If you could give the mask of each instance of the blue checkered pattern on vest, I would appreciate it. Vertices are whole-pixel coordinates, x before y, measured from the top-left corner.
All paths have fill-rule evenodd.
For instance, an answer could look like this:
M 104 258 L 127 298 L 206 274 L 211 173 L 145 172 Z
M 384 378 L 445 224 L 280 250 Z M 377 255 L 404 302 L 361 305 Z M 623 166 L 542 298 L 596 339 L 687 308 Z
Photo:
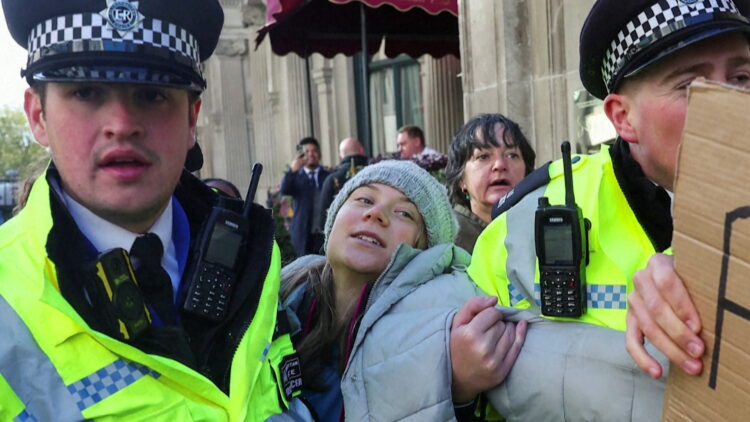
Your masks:
M 26 409 L 25 408 L 22 412 L 13 419 L 13 422 L 38 422 L 38 419 L 32 415 L 28 413 Z
M 116 360 L 111 364 L 99 370 L 93 374 L 80 380 L 75 382 L 67 387 L 69 391 L 77 401 L 77 405 L 81 411 L 101 401 L 132 384 L 141 378 L 148 375 L 154 378 L 158 378 L 160 374 L 143 365 L 132 362 L 128 362 L 121 360 Z
M 597 309 L 626 309 L 627 303 L 626 297 L 627 297 L 626 286 L 619 285 L 587 284 L 587 307 Z M 515 306 L 520 302 L 526 298 L 518 288 L 513 283 L 509 283 L 510 306 Z M 537 282 L 534 286 L 534 299 L 537 305 L 541 307 L 540 292 L 540 286 Z

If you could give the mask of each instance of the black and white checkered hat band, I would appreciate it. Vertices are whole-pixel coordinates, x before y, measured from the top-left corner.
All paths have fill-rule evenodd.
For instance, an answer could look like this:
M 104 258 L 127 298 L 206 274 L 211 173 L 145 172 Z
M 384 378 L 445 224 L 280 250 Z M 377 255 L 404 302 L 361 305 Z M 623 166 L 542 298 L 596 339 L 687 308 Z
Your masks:
M 604 82 L 609 92 L 612 92 L 612 83 L 614 76 L 618 75 L 627 62 L 639 51 L 671 33 L 703 20 L 693 18 L 716 13 L 739 15 L 738 10 L 732 0 L 661 0 L 648 8 L 631 21 L 620 31 L 612 42 L 610 48 L 606 51 L 602 65 L 602 74 Z
M 117 30 L 113 29 L 101 15 L 94 13 L 84 13 L 58 17 L 46 20 L 34 27 L 29 36 L 28 47 L 28 65 L 30 66 L 41 59 L 53 55 L 68 53 L 95 52 L 133 52 L 166 59 L 172 58 L 192 68 L 200 75 L 202 75 L 198 42 L 192 34 L 176 25 L 157 19 L 145 18 L 137 27 L 121 36 Z
M 170 74 L 146 69 L 135 68 L 100 69 L 78 66 L 73 66 L 45 72 L 39 75 L 40 80 L 57 80 L 61 79 L 70 81 L 105 80 L 112 82 L 121 81 L 131 83 L 155 84 L 164 85 L 185 85 L 190 83 L 189 81 L 181 80 Z

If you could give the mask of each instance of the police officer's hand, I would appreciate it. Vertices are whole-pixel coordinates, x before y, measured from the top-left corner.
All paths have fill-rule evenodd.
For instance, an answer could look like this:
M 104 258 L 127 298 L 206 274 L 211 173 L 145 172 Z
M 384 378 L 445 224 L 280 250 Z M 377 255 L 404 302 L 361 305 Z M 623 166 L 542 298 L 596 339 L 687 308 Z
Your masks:
M 290 165 L 290 169 L 292 172 L 296 172 L 306 165 L 308 160 L 304 152 L 298 152 L 293 160 Z
M 489 389 L 501 383 L 510 371 L 520 351 L 526 335 L 527 321 L 522 321 L 516 324 L 503 321 L 502 313 L 496 308 L 497 297 L 473 297 L 459 310 L 453 319 L 450 340 L 451 363 L 453 376 L 452 389 L 453 402 L 459 404 L 469 402 L 481 392 Z
M 646 268 L 636 273 L 634 277 L 634 290 L 628 296 L 627 328 L 626 333 L 626 349 L 639 367 L 653 378 L 660 378 L 663 372 L 661 366 L 644 348 L 644 336 L 672 362 L 690 375 L 700 375 L 703 366 L 701 358 L 705 350 L 705 345 L 698 335 L 701 330 L 700 317 L 684 284 L 675 271 L 673 257 L 662 254 L 656 254 L 650 259 Z

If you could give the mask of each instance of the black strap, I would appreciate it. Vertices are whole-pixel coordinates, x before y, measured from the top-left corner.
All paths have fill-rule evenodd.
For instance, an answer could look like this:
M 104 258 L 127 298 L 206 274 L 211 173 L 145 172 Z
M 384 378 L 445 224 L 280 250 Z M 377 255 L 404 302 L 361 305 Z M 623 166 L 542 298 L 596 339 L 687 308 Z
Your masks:
M 161 266 L 161 261 L 163 253 L 163 246 L 158 236 L 152 233 L 147 233 L 136 238 L 130 250 L 130 256 L 134 258 L 133 262 L 136 277 L 147 302 L 159 316 L 164 325 L 176 325 L 176 312 L 173 299 L 173 292 L 171 280 L 168 274 Z
M 277 315 L 276 324 L 273 337 L 273 340 L 275 340 L 279 337 L 285 334 L 291 334 L 291 327 L 288 316 L 287 311 L 283 306 L 279 306 L 277 310 Z
M 615 176 L 626 198 L 638 221 L 645 230 L 656 250 L 660 252 L 671 246 L 673 225 L 671 213 L 671 200 L 664 188 L 656 185 L 647 178 L 639 164 L 630 153 L 628 144 L 619 137 L 610 150 Z

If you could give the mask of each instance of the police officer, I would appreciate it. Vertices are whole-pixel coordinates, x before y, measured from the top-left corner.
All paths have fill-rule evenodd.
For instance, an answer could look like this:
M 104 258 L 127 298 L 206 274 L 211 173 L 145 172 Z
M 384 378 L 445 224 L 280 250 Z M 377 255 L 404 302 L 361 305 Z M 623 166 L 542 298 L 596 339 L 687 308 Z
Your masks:
M 591 223 L 589 237 L 590 262 L 586 266 L 588 310 L 577 320 L 624 331 L 626 327 L 626 296 L 632 290 L 634 273 L 646 266 L 649 257 L 670 247 L 672 235 L 671 199 L 677 152 L 687 107 L 687 86 L 697 77 L 743 86 L 750 85 L 750 52 L 746 35 L 750 28 L 746 17 L 750 11 L 750 0 L 597 0 L 584 23 L 580 39 L 580 77 L 587 90 L 604 101 L 604 111 L 619 135 L 614 144 L 591 156 L 583 156 L 572 166 L 576 200 Z M 488 293 L 498 296 L 501 303 L 539 312 L 539 284 L 534 240 L 534 214 L 539 196 L 548 196 L 552 204 L 564 203 L 564 185 L 561 164 L 557 161 L 532 173 L 495 210 L 499 215 L 477 240 L 469 274 Z
M 0 227 L 0 370 L 0 420 L 77 420 L 106 418 L 140 420 L 263 420 L 285 409 L 299 384 L 297 362 L 287 333 L 276 329 L 279 280 L 279 252 L 273 240 L 273 223 L 266 210 L 254 205 L 249 221 L 251 241 L 241 246 L 239 276 L 232 289 L 226 315 L 216 320 L 182 310 L 188 288 L 188 271 L 197 261 L 196 239 L 218 196 L 182 168 L 195 141 L 196 123 L 205 84 L 201 68 L 216 46 L 223 23 L 223 12 L 218 0 L 171 0 L 149 1 L 115 0 L 2 0 L 11 36 L 28 50 L 28 62 L 23 74 L 28 82 L 24 106 L 32 132 L 39 143 L 50 148 L 52 159 L 45 173 L 34 183 L 27 204 L 17 217 Z

